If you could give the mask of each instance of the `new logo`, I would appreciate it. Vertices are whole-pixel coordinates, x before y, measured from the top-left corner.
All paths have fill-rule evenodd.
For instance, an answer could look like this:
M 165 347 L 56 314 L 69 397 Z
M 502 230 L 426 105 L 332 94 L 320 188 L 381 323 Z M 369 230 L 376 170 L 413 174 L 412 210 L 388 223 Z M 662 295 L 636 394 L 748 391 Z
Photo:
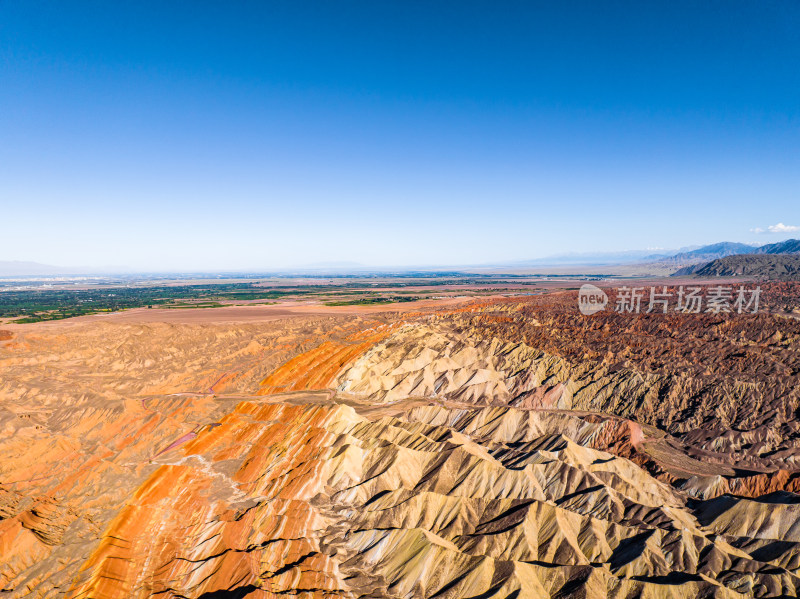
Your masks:
M 579 309 L 581 313 L 588 316 L 601 311 L 608 305 L 608 297 L 602 289 L 590 284 L 584 284 L 579 291 L 578 297 Z

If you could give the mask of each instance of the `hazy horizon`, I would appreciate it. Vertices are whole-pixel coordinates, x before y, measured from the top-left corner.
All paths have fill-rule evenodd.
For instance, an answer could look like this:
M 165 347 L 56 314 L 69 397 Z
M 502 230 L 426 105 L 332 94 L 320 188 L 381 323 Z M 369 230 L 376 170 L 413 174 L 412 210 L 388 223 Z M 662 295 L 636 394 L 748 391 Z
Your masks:
M 0 260 L 0 276 L 11 277 L 15 276 L 104 275 L 198 275 L 241 274 L 245 275 L 268 274 L 284 274 L 294 272 L 346 273 L 350 274 L 384 272 L 442 271 L 462 269 L 473 270 L 546 268 L 563 268 L 608 266 L 654 262 L 681 253 L 720 243 L 732 243 L 728 240 L 711 244 L 685 246 L 681 248 L 653 248 L 590 252 L 569 252 L 516 260 L 475 263 L 386 264 L 333 261 L 275 266 L 266 265 L 258 268 L 182 269 L 137 269 L 122 265 L 60 265 L 18 260 L 10 261 Z M 36 272 L 37 266 L 53 270 L 45 275 L 43 270 Z M 783 237 L 777 241 L 791 240 L 791 237 Z M 31 272 L 24 272 L 24 267 L 31 267 Z M 765 244 L 757 244 L 748 244 L 755 248 Z M 20 269 L 15 275 L 14 268 Z

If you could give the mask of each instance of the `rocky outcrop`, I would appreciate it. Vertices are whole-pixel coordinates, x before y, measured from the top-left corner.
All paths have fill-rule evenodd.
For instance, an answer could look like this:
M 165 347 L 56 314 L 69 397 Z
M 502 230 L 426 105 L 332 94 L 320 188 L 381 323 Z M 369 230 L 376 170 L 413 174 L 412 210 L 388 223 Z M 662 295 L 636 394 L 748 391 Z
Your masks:
M 407 396 L 438 397 L 481 405 L 516 405 L 521 407 L 570 409 L 615 414 L 686 436 L 697 448 L 710 452 L 742 452 L 757 457 L 797 443 L 797 421 L 793 418 L 800 406 L 800 392 L 794 384 L 799 367 L 797 354 L 789 349 L 798 337 L 798 325 L 791 322 L 765 341 L 749 341 L 739 322 L 707 319 L 694 335 L 682 335 L 687 347 L 680 349 L 674 338 L 658 339 L 665 331 L 657 319 L 627 323 L 628 329 L 612 333 L 608 322 L 584 323 L 579 330 L 570 330 L 572 323 L 559 322 L 546 325 L 528 314 L 517 315 L 502 327 L 496 321 L 484 322 L 485 315 L 463 315 L 404 326 L 360 357 L 337 380 L 337 389 L 380 402 L 390 402 Z M 566 341 L 543 340 L 537 329 L 547 329 L 546 335 L 554 335 L 553 324 L 559 324 L 562 333 L 583 336 Z M 796 466 L 793 451 L 781 456 L 788 468 Z M 751 434 L 728 434 L 733 428 L 754 430 Z M 583 354 L 576 356 L 572 348 L 585 342 Z M 709 355 L 698 363 L 692 354 Z M 621 345 L 617 352 L 608 345 Z M 685 318 L 684 326 L 694 321 Z

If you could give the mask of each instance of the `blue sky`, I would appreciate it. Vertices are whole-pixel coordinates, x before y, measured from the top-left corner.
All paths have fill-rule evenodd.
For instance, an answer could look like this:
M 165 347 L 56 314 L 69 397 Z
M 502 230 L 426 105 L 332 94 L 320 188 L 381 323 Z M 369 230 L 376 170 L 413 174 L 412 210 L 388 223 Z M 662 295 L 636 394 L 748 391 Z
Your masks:
M 123 265 L 138 269 L 264 269 L 333 261 L 352 261 L 370 265 L 461 264 L 530 259 L 556 253 L 675 247 L 726 240 L 764 244 L 800 234 L 800 135 L 800 2 L 780 2 L 225 2 L 51 2 L 0 0 L 0 260 L 30 260 L 59 265 Z

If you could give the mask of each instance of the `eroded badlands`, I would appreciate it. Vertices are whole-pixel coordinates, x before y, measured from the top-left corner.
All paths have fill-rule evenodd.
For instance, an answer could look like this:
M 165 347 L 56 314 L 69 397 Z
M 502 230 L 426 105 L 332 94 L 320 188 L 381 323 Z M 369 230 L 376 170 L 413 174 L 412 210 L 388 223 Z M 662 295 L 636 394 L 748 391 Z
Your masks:
M 794 290 L 772 289 L 773 313 L 747 315 L 580 316 L 568 295 L 554 294 L 403 312 L 291 315 L 263 322 L 186 324 L 93 319 L 8 327 L 0 335 L 0 593 L 4 597 L 136 598 L 421 597 L 461 598 L 618 597 L 792 597 L 800 590 L 800 439 L 797 346 L 800 322 L 775 307 Z

